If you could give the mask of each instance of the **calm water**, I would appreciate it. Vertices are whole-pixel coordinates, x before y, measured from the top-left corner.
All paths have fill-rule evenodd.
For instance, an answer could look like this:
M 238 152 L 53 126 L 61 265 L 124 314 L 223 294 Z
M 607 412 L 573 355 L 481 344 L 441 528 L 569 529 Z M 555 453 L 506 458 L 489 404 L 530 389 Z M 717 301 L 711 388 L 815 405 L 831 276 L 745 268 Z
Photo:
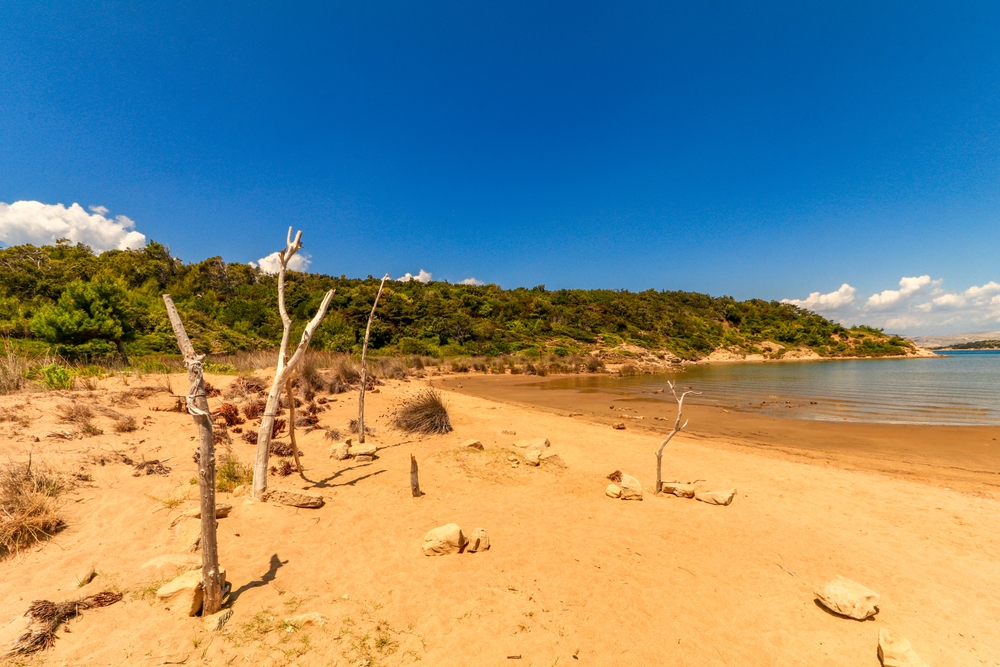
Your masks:
M 544 383 L 545 388 L 611 391 L 636 398 L 663 400 L 668 396 L 650 393 L 674 377 L 680 386 L 704 392 L 699 396 L 689 396 L 687 401 L 801 419 L 911 424 L 1000 425 L 1000 351 L 953 351 L 935 358 L 855 360 L 812 362 L 723 364 L 691 367 L 686 372 L 672 376 L 642 376 L 633 378 L 587 377 L 564 378 Z

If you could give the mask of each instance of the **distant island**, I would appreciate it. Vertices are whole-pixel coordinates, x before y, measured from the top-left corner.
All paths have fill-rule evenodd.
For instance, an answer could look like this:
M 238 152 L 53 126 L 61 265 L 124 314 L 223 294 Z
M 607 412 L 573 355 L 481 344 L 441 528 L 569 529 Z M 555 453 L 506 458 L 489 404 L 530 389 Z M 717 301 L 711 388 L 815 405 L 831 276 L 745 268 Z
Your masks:
M 976 341 L 951 345 L 943 347 L 931 348 L 937 350 L 1000 350 L 1000 340 L 982 340 L 980 341 Z
M 713 358 L 812 358 L 908 356 L 922 353 L 912 342 L 868 326 L 845 327 L 807 310 L 775 301 L 735 299 L 681 291 L 645 291 L 526 288 L 506 289 L 496 286 L 410 281 L 389 281 L 372 327 L 370 349 L 377 355 L 422 355 L 436 358 L 515 355 L 531 358 L 611 353 L 672 363 Z M 69 360 L 134 359 L 149 355 L 177 355 L 176 345 L 161 299 L 163 292 L 172 294 L 199 352 L 220 355 L 277 347 L 283 331 L 277 308 L 277 277 L 247 264 L 226 262 L 218 256 L 189 264 L 173 257 L 167 246 L 151 241 L 143 249 L 94 252 L 86 245 L 62 241 L 50 246 L 19 245 L 0 249 L 0 333 L 9 349 L 38 354 L 54 352 Z M 287 277 L 287 304 L 298 331 L 315 311 L 326 289 L 337 290 L 329 312 L 314 336 L 312 350 L 359 353 L 367 320 L 380 280 L 291 272 Z

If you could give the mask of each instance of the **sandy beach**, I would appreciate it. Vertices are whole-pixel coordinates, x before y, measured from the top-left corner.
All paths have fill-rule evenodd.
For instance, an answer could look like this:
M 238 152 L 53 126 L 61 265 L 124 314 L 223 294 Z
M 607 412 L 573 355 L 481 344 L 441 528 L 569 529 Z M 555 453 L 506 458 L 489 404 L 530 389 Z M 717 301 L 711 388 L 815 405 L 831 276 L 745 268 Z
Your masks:
M 219 522 L 219 557 L 232 585 L 232 618 L 220 632 L 206 632 L 202 620 L 167 611 L 156 602 L 154 591 L 176 572 L 142 565 L 165 554 L 184 553 L 183 536 L 170 523 L 197 503 L 194 426 L 188 414 L 151 410 L 171 401 L 164 391 L 125 403 L 120 396 L 154 380 L 110 378 L 91 392 L 49 392 L 0 397 L 0 457 L 33 461 L 85 478 L 63 500 L 66 528 L 47 541 L 0 563 L 0 651 L 25 629 L 24 612 L 33 599 L 65 600 L 107 589 L 125 593 L 122 601 L 71 620 L 53 648 L 13 665 L 485 665 L 876 666 L 879 628 L 903 634 L 931 667 L 999 665 L 1000 503 L 997 499 L 996 428 L 886 428 L 773 420 L 701 405 L 690 410 L 691 428 L 671 442 L 664 464 L 666 479 L 696 483 L 698 490 L 738 489 L 734 503 L 725 507 L 647 492 L 641 502 L 606 497 L 607 474 L 619 469 L 653 487 L 656 447 L 670 411 L 634 401 L 613 413 L 601 396 L 537 391 L 532 378 L 454 377 L 433 381 L 442 391 L 455 429 L 445 436 L 415 437 L 389 428 L 394 406 L 426 387 L 427 380 L 389 381 L 366 399 L 378 458 L 367 464 L 332 459 L 322 430 L 299 436 L 306 476 L 271 477 L 271 486 L 319 491 L 326 501 L 320 509 L 300 509 L 219 494 L 234 510 Z M 817 605 L 813 590 L 838 574 L 880 593 L 879 614 L 865 623 L 836 616 Z M 48 434 L 70 430 L 56 420 L 55 407 L 75 400 L 135 415 L 141 430 L 115 435 L 103 416 L 94 419 L 102 435 L 65 440 Z M 450 522 L 487 529 L 493 546 L 485 553 L 425 557 L 420 544 L 426 531 Z M 511 464 L 515 439 L 546 437 L 567 466 Z M 356 393 L 332 395 L 319 425 L 345 429 L 357 410 Z M 166 461 L 170 474 L 137 476 L 116 455 Z M 328 619 L 323 626 L 281 625 L 283 619 L 312 611 Z M 411 453 L 419 461 L 422 498 L 412 498 L 408 482 Z M 78 589 L 74 575 L 93 564 L 95 580 Z M 254 447 L 234 438 L 233 449 L 247 463 Z M 459 447 L 469 438 L 481 439 L 484 451 Z M 214 386 L 227 387 L 232 376 L 208 376 Z M 170 383 L 179 392 L 186 382 L 177 374 Z M 628 421 L 625 431 L 611 428 L 611 421 Z M 160 500 L 187 497 L 173 508 Z

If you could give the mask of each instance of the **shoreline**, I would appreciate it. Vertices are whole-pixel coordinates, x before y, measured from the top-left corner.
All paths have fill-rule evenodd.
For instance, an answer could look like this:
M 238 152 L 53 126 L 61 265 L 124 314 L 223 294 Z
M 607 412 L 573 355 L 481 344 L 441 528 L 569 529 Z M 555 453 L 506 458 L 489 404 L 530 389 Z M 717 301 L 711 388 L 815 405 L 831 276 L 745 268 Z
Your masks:
M 975 494 L 1000 498 L 1000 426 L 971 426 L 883 424 L 810 420 L 772 416 L 702 404 L 686 404 L 684 414 L 690 425 L 678 436 L 720 447 L 744 449 L 779 458 L 882 473 Z M 624 422 L 627 431 L 638 431 L 661 437 L 671 429 L 677 409 L 672 402 L 640 397 L 626 397 L 604 390 L 543 389 L 541 385 L 565 376 L 528 377 L 520 376 L 473 376 L 453 375 L 433 378 L 432 386 L 476 397 L 566 415 L 607 427 Z

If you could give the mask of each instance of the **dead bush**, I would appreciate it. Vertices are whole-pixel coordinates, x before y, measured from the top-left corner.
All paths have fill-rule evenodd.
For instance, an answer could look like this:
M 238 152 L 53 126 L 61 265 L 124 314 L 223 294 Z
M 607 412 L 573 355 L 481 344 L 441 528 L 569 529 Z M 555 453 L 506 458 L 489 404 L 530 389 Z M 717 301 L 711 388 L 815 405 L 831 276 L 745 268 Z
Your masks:
M 205 393 L 207 398 L 217 397 L 221 395 L 221 391 L 206 381 L 204 383 L 204 387 Z
M 227 426 L 234 426 L 242 424 L 246 421 L 240 416 L 238 407 L 234 404 L 229 402 L 224 402 L 216 412 L 216 415 L 221 416 L 224 420 Z
M 266 400 L 262 399 L 254 399 L 245 404 L 242 409 L 246 419 L 256 419 L 260 418 L 264 411 L 266 406 Z
M 401 380 L 407 378 L 407 372 L 406 367 L 401 360 L 395 357 L 385 357 L 372 360 L 372 369 L 375 375 L 381 378 Z
M 393 421 L 393 425 L 403 431 L 431 434 L 445 434 L 453 430 L 446 407 L 439 393 L 432 389 L 427 389 L 401 405 L 397 410 Z
M 136 431 L 138 428 L 137 422 L 134 416 L 128 415 L 121 415 L 114 423 L 113 429 L 118 433 L 127 433 Z
M 43 467 L 32 463 L 30 459 L 27 463 L 10 462 L 0 467 L 0 559 L 49 537 L 64 527 L 64 522 L 59 515 L 58 496 L 66 489 L 58 477 Z
M 227 396 L 234 397 L 240 397 L 245 400 L 256 396 L 265 394 L 265 383 L 261 380 L 252 376 L 245 376 L 239 375 L 231 384 L 227 392 Z
M 0 659 L 21 655 L 26 655 L 53 647 L 57 636 L 56 631 L 66 621 L 79 615 L 83 610 L 111 605 L 122 599 L 122 592 L 105 591 L 80 599 L 56 603 L 46 600 L 34 600 L 25 614 L 31 624 L 31 628 L 16 640 L 11 650 Z
M 283 476 L 283 477 L 291 475 L 295 470 L 289 459 L 282 459 L 278 466 L 271 466 L 269 470 L 271 475 Z
M 89 405 L 76 402 L 68 404 L 63 404 L 57 407 L 56 411 L 61 422 L 82 425 L 88 422 L 94 415 L 93 411 Z
M 280 441 L 272 441 L 269 448 L 269 453 L 274 456 L 285 457 L 293 456 L 293 449 L 290 442 Z M 304 456 L 304 453 L 300 449 L 299 456 Z

